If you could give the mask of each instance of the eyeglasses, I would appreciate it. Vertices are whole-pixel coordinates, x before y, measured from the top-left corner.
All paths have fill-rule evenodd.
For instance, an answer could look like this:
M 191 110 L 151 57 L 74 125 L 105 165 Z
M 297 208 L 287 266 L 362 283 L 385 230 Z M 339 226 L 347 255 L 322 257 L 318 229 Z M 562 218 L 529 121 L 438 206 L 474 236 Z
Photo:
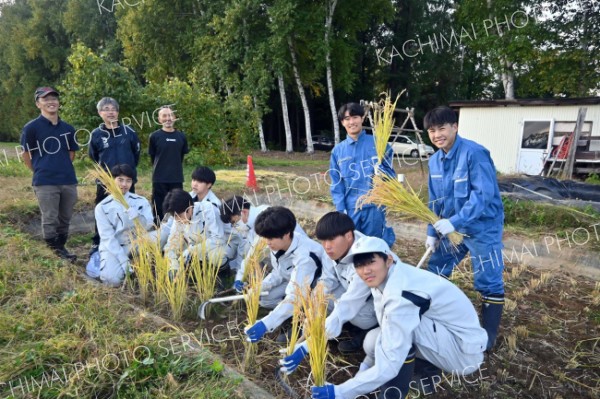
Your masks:
M 101 112 L 118 112 L 118 109 L 117 109 L 113 107 L 105 107 L 100 109 Z
M 46 103 L 55 102 L 59 102 L 59 98 L 58 97 L 54 97 L 49 96 L 42 98 L 40 98 L 38 100 L 39 102 Z

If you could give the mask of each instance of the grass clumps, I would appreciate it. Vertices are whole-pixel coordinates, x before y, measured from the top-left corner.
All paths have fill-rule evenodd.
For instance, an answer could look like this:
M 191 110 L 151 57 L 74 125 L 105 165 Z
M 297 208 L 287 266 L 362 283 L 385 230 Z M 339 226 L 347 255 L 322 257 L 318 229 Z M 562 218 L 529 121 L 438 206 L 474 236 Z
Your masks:
M 2 225 L 0 229 L 0 245 L 4 255 L 0 260 L 0 356 L 0 397 L 80 398 L 103 397 L 136 398 L 181 398 L 200 397 L 208 399 L 239 398 L 235 391 L 236 382 L 224 376 L 213 360 L 189 346 L 180 332 L 162 330 L 153 319 L 131 306 L 120 291 L 88 283 L 79 276 L 77 267 L 55 259 L 49 250 L 29 237 Z

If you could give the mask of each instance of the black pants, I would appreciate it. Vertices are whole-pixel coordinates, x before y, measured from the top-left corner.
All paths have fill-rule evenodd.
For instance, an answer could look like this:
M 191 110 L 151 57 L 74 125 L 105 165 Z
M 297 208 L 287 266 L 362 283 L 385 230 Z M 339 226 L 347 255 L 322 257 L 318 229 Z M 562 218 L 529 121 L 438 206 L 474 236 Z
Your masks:
M 152 193 L 152 205 L 154 217 L 154 223 L 158 226 L 162 220 L 164 216 L 163 207 L 163 203 L 165 198 L 169 191 L 176 189 L 183 189 L 183 183 L 159 183 L 153 182 Z
M 97 205 L 108 196 L 108 195 L 105 188 L 102 184 L 97 184 L 96 187 L 97 187 L 95 200 L 94 204 Z M 99 245 L 100 241 L 100 237 L 98 232 L 96 222 L 94 226 L 95 228 L 95 234 L 92 238 L 92 244 L 95 245 Z M 133 183 L 129 191 L 129 192 L 134 193 L 135 193 L 135 183 Z

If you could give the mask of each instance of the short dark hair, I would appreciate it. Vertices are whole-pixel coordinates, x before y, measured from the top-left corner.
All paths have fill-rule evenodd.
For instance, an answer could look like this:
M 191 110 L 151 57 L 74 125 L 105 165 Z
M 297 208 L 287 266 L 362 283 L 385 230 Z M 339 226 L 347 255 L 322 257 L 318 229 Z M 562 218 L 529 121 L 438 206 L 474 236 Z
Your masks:
M 177 214 L 181 213 L 185 211 L 191 206 L 193 206 L 193 202 L 192 198 L 189 193 L 181 189 L 173 189 L 167 194 L 163 203 L 163 209 L 164 213 Z
M 316 226 L 315 233 L 318 240 L 330 240 L 335 238 L 335 237 L 344 235 L 349 231 L 353 233 L 355 229 L 355 224 L 349 215 L 340 212 L 334 211 L 326 214 L 319 220 Z
M 338 119 L 340 122 L 344 119 L 346 111 L 347 112 L 348 112 L 350 116 L 358 116 L 362 117 L 366 114 L 365 113 L 364 107 L 357 103 L 349 103 L 342 105 L 338 111 Z
M 192 180 L 195 180 L 200 182 L 209 183 L 213 185 L 216 181 L 216 176 L 213 170 L 208 167 L 204 166 L 200 166 L 202 167 L 198 167 L 193 171 L 192 176 Z
M 114 179 L 115 178 L 119 176 L 125 176 L 130 178 L 133 179 L 135 178 L 135 173 L 133 169 L 130 165 L 126 164 L 119 164 L 114 166 L 109 170 Z
M 458 119 L 456 113 L 450 108 L 446 106 L 439 106 L 427 112 L 424 118 L 424 129 L 427 130 L 431 127 L 442 126 L 447 123 L 451 125 L 457 123 Z
M 354 255 L 353 259 L 353 263 L 355 268 L 364 266 L 371 263 L 375 260 L 375 256 L 379 256 L 387 263 L 388 255 L 382 252 L 369 252 L 367 253 L 363 253 Z
M 233 216 L 237 216 L 241 215 L 241 209 L 249 209 L 252 204 L 241 196 L 233 196 L 222 203 L 220 207 L 220 218 L 224 224 L 231 223 L 231 219 Z
M 254 230 L 260 236 L 268 239 L 279 238 L 283 238 L 284 234 L 290 233 L 290 237 L 293 237 L 293 233 L 296 226 L 296 219 L 292 211 L 287 208 L 280 206 L 275 206 L 266 209 L 257 216 L 255 223 Z

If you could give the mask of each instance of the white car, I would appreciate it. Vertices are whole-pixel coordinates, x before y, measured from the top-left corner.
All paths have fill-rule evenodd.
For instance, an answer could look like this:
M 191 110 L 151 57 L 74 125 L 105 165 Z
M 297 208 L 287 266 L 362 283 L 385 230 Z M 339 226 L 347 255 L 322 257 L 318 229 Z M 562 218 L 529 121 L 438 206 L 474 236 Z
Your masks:
M 435 151 L 431 146 L 423 144 L 418 144 L 412 140 L 408 136 L 402 135 L 393 135 L 389 137 L 389 142 L 393 150 L 394 155 L 399 156 L 407 157 L 408 156 L 415 158 L 420 157 L 418 156 L 424 157 L 433 155 Z

